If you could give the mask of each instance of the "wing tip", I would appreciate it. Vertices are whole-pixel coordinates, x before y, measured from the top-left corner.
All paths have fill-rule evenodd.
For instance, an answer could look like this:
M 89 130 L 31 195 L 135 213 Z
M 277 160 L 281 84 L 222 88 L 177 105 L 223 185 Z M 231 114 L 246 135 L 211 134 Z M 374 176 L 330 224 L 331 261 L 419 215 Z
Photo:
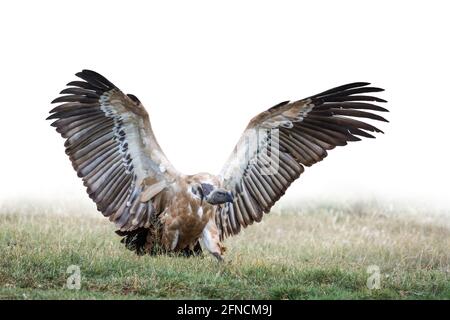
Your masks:
M 64 102 L 60 100 L 65 96 L 60 96 L 54 99 L 49 103 L 53 104 L 62 102 Z
M 117 87 L 105 77 L 99 73 L 95 71 L 88 69 L 82 69 L 82 71 L 76 73 L 75 76 L 76 76 L 86 81 L 91 85 L 105 91 L 113 89 Z

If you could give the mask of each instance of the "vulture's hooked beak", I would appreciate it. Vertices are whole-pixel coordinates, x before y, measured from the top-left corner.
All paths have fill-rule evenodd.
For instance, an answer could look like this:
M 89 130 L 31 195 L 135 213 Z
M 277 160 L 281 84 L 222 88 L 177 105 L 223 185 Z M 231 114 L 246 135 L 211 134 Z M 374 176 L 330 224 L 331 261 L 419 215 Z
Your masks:
M 232 193 L 224 189 L 220 188 L 216 188 L 209 194 L 205 198 L 207 202 L 213 205 L 216 205 L 225 203 L 229 202 L 233 202 L 234 198 Z

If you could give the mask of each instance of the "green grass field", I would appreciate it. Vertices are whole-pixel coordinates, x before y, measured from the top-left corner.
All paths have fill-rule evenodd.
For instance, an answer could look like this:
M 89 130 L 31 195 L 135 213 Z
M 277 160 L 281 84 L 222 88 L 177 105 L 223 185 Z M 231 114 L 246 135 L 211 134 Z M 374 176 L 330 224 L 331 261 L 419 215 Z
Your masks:
M 240 235 L 224 242 L 228 249 L 225 263 L 220 264 L 208 255 L 192 258 L 160 256 L 156 257 L 139 257 L 125 249 L 114 232 L 114 226 L 96 212 L 79 213 L 75 210 L 62 214 L 53 213 L 53 209 L 44 209 L 31 206 L 13 210 L 4 208 L 0 214 L 0 299 L 165 299 L 169 298 L 220 299 L 450 299 L 450 216 L 413 210 L 385 208 L 368 203 L 358 204 L 316 205 L 288 210 L 277 210 L 266 216 L 262 223 L 248 228 Z M 71 274 L 65 272 L 70 265 L 78 265 L 81 272 L 81 290 L 67 289 L 66 280 Z M 379 289 L 369 289 L 367 285 L 368 277 L 377 276 L 367 272 L 370 265 L 379 266 Z

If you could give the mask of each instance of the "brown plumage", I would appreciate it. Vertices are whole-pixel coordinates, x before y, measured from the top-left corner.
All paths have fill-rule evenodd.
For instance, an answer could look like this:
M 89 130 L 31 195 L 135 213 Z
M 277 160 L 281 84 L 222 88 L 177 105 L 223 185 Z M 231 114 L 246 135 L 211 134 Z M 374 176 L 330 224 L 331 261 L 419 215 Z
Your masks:
M 327 151 L 351 141 L 357 141 L 362 137 L 373 138 L 372 132 L 378 133 L 383 131 L 357 118 L 387 121 L 372 111 L 386 112 L 387 110 L 373 103 L 382 103 L 387 101 L 366 94 L 383 90 L 362 82 L 347 84 L 295 102 L 283 102 L 261 113 L 252 119 L 219 175 L 204 173 L 193 175 L 185 175 L 177 171 L 167 159 L 154 136 L 148 114 L 139 100 L 133 95 L 125 94 L 103 76 L 90 70 L 84 70 L 76 75 L 84 81 L 75 81 L 68 83 L 68 88 L 60 92 L 64 94 L 52 102 L 60 104 L 50 111 L 49 119 L 56 119 L 52 124 L 65 140 L 66 151 L 78 176 L 82 178 L 90 198 L 97 204 L 97 209 L 115 224 L 127 247 L 139 254 L 151 254 L 177 252 L 188 255 L 201 253 L 200 241 L 209 252 L 221 261 L 225 248 L 221 242 L 226 237 L 238 234 L 241 229 L 261 220 L 294 180 L 302 174 L 305 166 L 311 166 L 327 156 Z

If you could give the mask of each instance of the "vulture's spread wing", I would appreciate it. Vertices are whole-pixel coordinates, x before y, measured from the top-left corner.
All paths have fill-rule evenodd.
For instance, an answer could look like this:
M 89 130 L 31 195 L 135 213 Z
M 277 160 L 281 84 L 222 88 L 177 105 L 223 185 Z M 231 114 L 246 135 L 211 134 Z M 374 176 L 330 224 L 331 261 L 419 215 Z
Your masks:
M 305 166 L 310 166 L 320 161 L 327 156 L 327 151 L 337 146 L 346 145 L 348 141 L 357 141 L 362 137 L 375 138 L 368 132 L 383 132 L 377 128 L 355 118 L 364 118 L 383 121 L 388 121 L 371 111 L 389 111 L 373 103 L 386 101 L 366 94 L 383 91 L 381 88 L 370 87 L 368 83 L 350 83 L 295 102 L 283 102 L 258 115 L 252 119 L 220 174 L 224 187 L 234 193 L 234 202 L 225 204 L 217 213 L 216 220 L 223 237 L 239 233 L 240 229 L 262 219 L 263 213 L 267 213 L 274 204 L 285 192 L 289 185 L 301 175 Z
M 115 85 L 96 72 L 84 70 L 76 75 L 84 81 L 74 81 L 69 83 L 67 88 L 60 92 L 64 95 L 57 98 L 51 103 L 62 103 L 50 111 L 49 119 L 57 119 L 52 124 L 65 140 L 65 148 L 74 168 L 82 179 L 90 197 L 97 204 L 97 208 L 123 231 L 128 231 L 149 225 L 152 215 L 162 207 L 163 194 L 170 190 L 170 184 L 178 174 L 168 161 L 154 137 L 147 112 L 135 96 L 122 93 Z

